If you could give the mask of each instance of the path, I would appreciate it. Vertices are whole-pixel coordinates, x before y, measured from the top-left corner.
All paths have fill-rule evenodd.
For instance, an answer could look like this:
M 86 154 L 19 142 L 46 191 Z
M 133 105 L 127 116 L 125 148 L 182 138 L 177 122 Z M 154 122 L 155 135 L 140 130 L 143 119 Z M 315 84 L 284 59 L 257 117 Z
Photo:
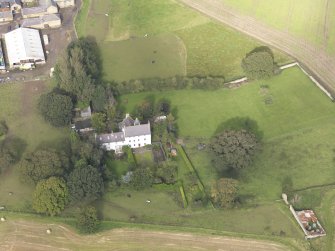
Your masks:
M 158 250 L 158 246 L 160 251 L 171 250 L 209 250 L 242 251 L 283 251 L 288 248 L 276 243 L 259 240 L 244 239 L 228 237 L 199 235 L 186 233 L 180 233 L 157 231 L 150 231 L 138 229 L 116 229 L 89 236 L 80 236 L 64 226 L 54 224 L 40 223 L 24 220 L 12 220 L 9 218 L 7 222 L 0 222 L 0 250 L 28 250 L 32 251 L 37 250 L 129 250 Z M 48 227 L 53 231 L 50 235 L 46 234 Z
M 259 40 L 283 51 L 300 61 L 322 81 L 325 88 L 331 91 L 335 92 L 335 58 L 328 55 L 324 50 L 317 48 L 311 44 L 286 32 L 277 30 L 262 23 L 251 17 L 240 14 L 224 4 L 221 0 L 178 0 L 181 2 L 218 21 L 230 26 Z

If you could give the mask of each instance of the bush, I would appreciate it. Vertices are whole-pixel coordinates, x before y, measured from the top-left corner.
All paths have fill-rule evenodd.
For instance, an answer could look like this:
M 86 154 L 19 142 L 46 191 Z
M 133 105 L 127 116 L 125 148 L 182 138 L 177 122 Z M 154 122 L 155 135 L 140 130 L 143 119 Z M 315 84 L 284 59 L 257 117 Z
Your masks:
M 99 226 L 100 222 L 98 218 L 96 208 L 92 207 L 91 205 L 80 210 L 80 212 L 77 217 L 77 226 L 82 233 L 93 233 L 97 231 Z
M 133 171 L 130 183 L 132 187 L 136 190 L 140 190 L 151 187 L 151 186 L 153 183 L 154 179 L 152 171 L 151 172 L 150 168 L 144 168 L 140 167 Z
M 274 58 L 272 53 L 270 49 L 267 47 L 259 47 L 254 50 L 248 54 L 246 56 L 243 60 L 242 63 L 242 67 L 246 75 L 249 80 L 258 79 L 263 79 L 268 78 L 274 75 L 276 71 L 276 66 L 274 62 Z
M 0 137 L 6 134 L 7 134 L 8 130 L 8 128 L 6 122 L 3 120 L 1 120 L 0 123 Z
M 214 90 L 224 86 L 224 78 L 216 78 L 208 77 L 204 78 L 196 77 L 185 77 L 177 76 L 172 78 L 160 79 L 157 78 L 155 79 L 131 80 L 118 83 L 113 83 L 114 90 L 120 94 L 135 93 L 143 92 L 148 91 L 160 91 L 184 89 L 195 89 Z

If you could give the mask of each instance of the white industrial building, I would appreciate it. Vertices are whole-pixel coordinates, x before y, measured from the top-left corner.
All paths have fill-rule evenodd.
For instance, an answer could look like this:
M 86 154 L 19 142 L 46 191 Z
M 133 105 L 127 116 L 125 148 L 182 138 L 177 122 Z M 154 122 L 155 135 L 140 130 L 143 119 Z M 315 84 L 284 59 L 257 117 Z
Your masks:
M 26 28 L 20 28 L 4 34 L 5 45 L 7 53 L 8 61 L 10 69 L 11 68 L 29 69 L 35 67 L 35 64 L 45 64 L 45 57 L 42 45 L 40 34 L 38 30 Z
M 152 144 L 151 143 L 151 134 L 150 123 L 141 125 L 138 119 L 134 120 L 127 114 L 125 119 L 121 122 L 119 126 L 122 127 L 122 131 L 116 133 L 102 134 L 96 136 L 96 140 L 102 147 L 108 151 L 114 150 L 116 152 L 122 152 L 122 146 L 128 146 L 132 148 L 137 148 Z

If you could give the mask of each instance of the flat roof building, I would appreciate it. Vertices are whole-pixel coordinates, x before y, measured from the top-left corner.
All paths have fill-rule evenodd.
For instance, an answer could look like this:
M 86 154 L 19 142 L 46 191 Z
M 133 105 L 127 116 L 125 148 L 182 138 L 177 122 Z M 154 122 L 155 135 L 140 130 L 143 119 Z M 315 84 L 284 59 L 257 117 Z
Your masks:
M 36 64 L 45 64 L 45 57 L 42 45 L 40 34 L 38 30 L 26 28 L 19 28 L 5 34 L 4 37 L 7 54 L 9 66 L 11 68 L 16 68 L 25 69 L 34 68 Z

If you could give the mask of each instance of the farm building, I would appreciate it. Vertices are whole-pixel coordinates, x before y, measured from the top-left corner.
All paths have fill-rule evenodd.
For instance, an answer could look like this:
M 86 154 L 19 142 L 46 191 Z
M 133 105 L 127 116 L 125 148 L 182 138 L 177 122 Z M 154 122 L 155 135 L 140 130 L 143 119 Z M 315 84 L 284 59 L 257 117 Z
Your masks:
M 49 14 L 38 17 L 32 18 L 23 19 L 21 27 L 33 28 L 37 29 L 54 28 L 59 28 L 61 25 L 61 20 L 59 15 L 57 14 Z
M 4 35 L 5 44 L 10 68 L 14 68 L 27 69 L 35 67 L 35 64 L 45 64 L 45 57 L 42 45 L 41 40 L 40 34 L 38 30 L 26 28 L 19 28 L 5 34 Z
M 4 12 L 0 12 L 0 22 L 8 22 L 13 21 L 13 16 L 12 11 L 2 11 Z
M 21 5 L 21 1 L 19 0 L 0 0 L 0 12 L 4 12 L 11 11 L 15 13 L 16 12 L 20 11 L 22 7 Z
M 73 128 L 78 132 L 82 133 L 89 132 L 95 130 L 92 127 L 91 119 L 86 119 L 84 120 L 77 121 L 73 124 L 75 125 L 71 128 Z
M 75 0 L 55 0 L 55 1 L 57 4 L 59 8 L 63 8 L 75 6 Z
M 22 14 L 23 18 L 31 18 L 38 17 L 49 14 L 54 14 L 58 13 L 58 8 L 56 4 L 51 0 L 40 0 L 39 2 L 39 6 L 35 7 L 27 8 L 23 8 L 22 10 Z
M 121 152 L 123 146 L 128 146 L 132 148 L 137 148 L 152 144 L 151 143 L 151 134 L 150 123 L 141 125 L 137 119 L 131 124 L 125 123 L 124 124 L 121 132 L 105 134 L 96 135 L 96 140 L 102 147 L 108 151 L 114 150 L 116 152 Z M 131 118 L 129 116 L 124 119 L 129 122 Z

